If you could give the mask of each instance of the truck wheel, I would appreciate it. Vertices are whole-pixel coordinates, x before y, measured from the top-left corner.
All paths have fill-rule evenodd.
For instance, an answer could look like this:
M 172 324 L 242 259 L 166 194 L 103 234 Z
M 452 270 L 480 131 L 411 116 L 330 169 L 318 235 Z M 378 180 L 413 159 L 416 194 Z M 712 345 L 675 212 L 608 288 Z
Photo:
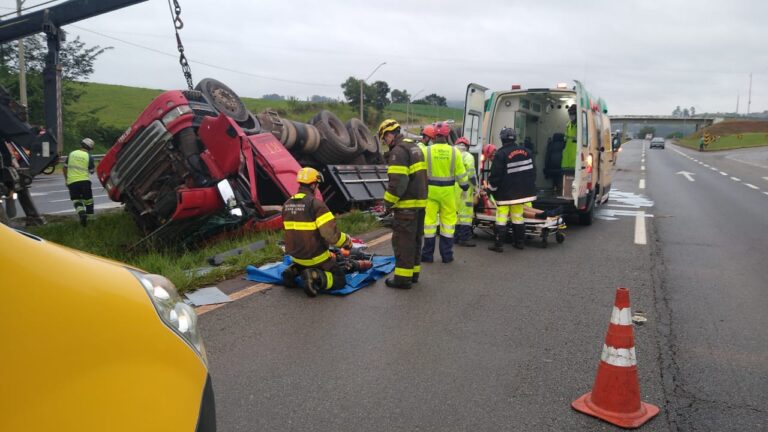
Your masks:
M 329 111 L 323 110 L 314 117 L 311 122 L 319 131 L 322 139 L 318 148 L 314 153 L 314 157 L 324 164 L 340 164 L 348 162 L 358 154 L 358 147 L 352 140 L 344 124 L 333 114 Z
M 319 145 L 320 139 L 319 131 L 313 125 L 305 123 L 291 121 L 291 122 L 296 130 L 296 142 L 291 150 L 295 153 L 306 154 L 314 153 Z
M 367 126 L 360 120 L 356 118 L 352 118 L 346 123 L 346 127 L 350 135 L 356 142 L 360 152 L 364 151 L 373 152 L 377 152 L 378 148 L 377 144 Z
M 205 78 L 196 85 L 195 89 L 201 92 L 214 108 L 220 112 L 230 117 L 237 122 L 246 122 L 248 119 L 248 111 L 238 95 L 232 90 L 224 84 L 217 80 L 210 78 Z
M 247 120 L 243 122 L 238 122 L 238 124 L 243 130 L 246 135 L 253 135 L 261 133 L 261 126 L 259 121 L 253 113 L 249 111 Z
M 285 119 L 282 120 L 283 126 L 281 132 L 280 140 L 286 149 L 291 150 L 294 146 L 296 142 L 297 135 L 297 131 L 296 127 L 292 121 Z
M 588 226 L 592 224 L 594 219 L 595 205 L 595 199 L 593 195 L 590 195 L 589 200 L 588 209 L 586 212 L 578 214 L 579 221 L 581 225 Z

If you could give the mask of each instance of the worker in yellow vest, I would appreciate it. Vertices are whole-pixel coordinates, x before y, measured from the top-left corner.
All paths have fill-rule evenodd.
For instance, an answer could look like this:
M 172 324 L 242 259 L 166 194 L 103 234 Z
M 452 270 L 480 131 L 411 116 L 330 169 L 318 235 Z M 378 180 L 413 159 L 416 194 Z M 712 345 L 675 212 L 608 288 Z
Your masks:
M 94 171 L 94 161 L 93 157 L 90 153 L 94 147 L 94 141 L 89 138 L 84 138 L 81 142 L 81 149 L 72 151 L 65 160 L 63 171 L 70 198 L 79 217 L 80 222 L 82 226 L 86 226 L 88 215 L 94 214 L 94 204 L 90 176 Z
M 562 154 L 561 165 L 561 169 L 566 170 L 575 170 L 577 147 L 577 109 L 576 104 L 572 104 L 568 109 L 569 117 L 569 121 L 566 125 L 565 134 L 565 145 Z
M 458 185 L 455 187 L 457 211 L 457 222 L 454 239 L 455 243 L 460 246 L 470 247 L 474 247 L 477 245 L 472 241 L 473 233 L 472 225 L 474 216 L 474 206 L 475 190 L 478 184 L 475 166 L 475 160 L 472 154 L 468 151 L 469 147 L 469 141 L 466 137 L 461 137 L 456 140 L 455 145 L 459 151 L 465 168 L 470 186 L 468 190 L 462 190 Z
M 456 183 L 465 191 L 469 188 L 466 170 L 460 154 L 456 148 L 447 143 L 450 132 L 450 125 L 443 123 L 439 123 L 435 125 L 436 135 L 435 142 L 427 148 L 426 156 L 428 189 L 428 195 L 424 225 L 424 243 L 421 256 L 421 262 L 433 262 L 438 226 L 440 239 L 439 250 L 443 263 L 449 263 L 453 261 L 453 243 L 457 216 L 455 192 L 454 188 Z

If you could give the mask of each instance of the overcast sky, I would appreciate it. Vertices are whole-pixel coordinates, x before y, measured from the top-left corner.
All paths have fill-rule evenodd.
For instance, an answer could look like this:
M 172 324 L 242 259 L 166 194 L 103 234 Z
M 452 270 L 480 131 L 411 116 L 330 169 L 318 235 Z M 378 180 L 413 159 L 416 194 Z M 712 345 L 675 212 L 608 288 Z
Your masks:
M 676 106 L 695 107 L 697 112 L 734 111 L 740 94 L 739 112 L 746 113 L 750 71 L 753 75 L 751 112 L 768 110 L 768 4 L 765 0 L 633 1 L 625 0 L 587 1 L 400 1 L 373 2 L 332 0 L 314 1 L 179 0 L 185 27 L 180 31 L 196 82 L 205 77 L 219 78 L 242 96 L 259 97 L 270 92 L 304 98 L 315 94 L 341 98 L 340 83 L 350 76 L 366 78 L 381 62 L 386 62 L 370 80 L 384 80 L 394 89 L 406 89 L 411 95 L 435 93 L 462 101 L 467 84 L 472 81 L 498 91 L 516 83 L 526 87 L 551 87 L 557 83 L 580 79 L 591 93 L 604 97 L 612 114 L 669 114 Z M 72 38 L 79 36 L 88 44 L 115 47 L 100 57 L 90 81 L 161 89 L 184 88 L 186 84 L 180 70 L 167 0 L 152 0 L 65 27 Z M 15 0 L 0 0 L 3 12 L 15 6 Z M 25 6 L 41 3 L 45 0 L 26 0 Z

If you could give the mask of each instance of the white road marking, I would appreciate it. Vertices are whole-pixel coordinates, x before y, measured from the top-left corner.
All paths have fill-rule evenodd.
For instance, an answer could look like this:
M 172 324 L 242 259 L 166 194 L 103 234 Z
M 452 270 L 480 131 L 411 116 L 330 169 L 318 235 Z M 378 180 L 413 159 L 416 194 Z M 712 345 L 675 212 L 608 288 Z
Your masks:
M 709 168 L 713 171 L 717 171 L 717 168 L 713 166 L 712 166 Z
M 635 244 L 645 245 L 647 241 L 646 237 L 645 216 L 645 211 L 639 211 L 636 213 L 635 226 L 635 235 L 634 240 Z
M 685 171 L 681 171 L 676 173 L 676 174 L 682 175 L 688 180 L 691 182 L 692 182 L 696 181 L 692 178 L 693 173 Z
M 731 177 L 732 180 L 739 182 L 742 180 L 736 177 Z
M 607 203 L 609 204 L 605 204 L 610 207 L 629 208 L 640 208 L 640 206 L 634 205 L 627 205 L 621 204 Z
M 72 200 L 68 198 L 66 199 L 51 200 L 48 202 L 52 203 L 54 203 L 70 201 Z M 93 197 L 94 199 L 98 198 L 107 197 L 106 193 L 102 195 L 94 195 Z
M 763 194 L 768 195 L 768 192 L 763 191 Z
M 32 192 L 31 191 L 30 196 L 34 197 L 39 196 L 47 196 L 48 194 L 49 193 L 37 192 Z
M 639 182 L 639 186 L 638 184 L 639 189 L 645 189 L 645 179 L 640 179 Z
M 702 165 L 705 167 L 710 168 L 710 165 L 709 165 L 705 163 L 705 164 Z
M 762 179 L 766 180 L 767 181 L 768 181 L 768 177 L 762 177 Z
M 122 203 L 116 202 L 111 202 L 107 203 L 101 204 L 96 204 L 94 207 L 95 210 L 104 209 L 114 208 L 122 206 Z M 48 212 L 47 214 L 55 214 L 74 213 L 75 211 L 74 209 L 70 209 L 68 210 L 64 210 L 52 212 Z
M 756 186 L 748 183 L 744 183 L 744 185 L 750 188 L 757 190 L 759 190 L 759 187 Z
M 641 171 L 645 171 L 645 165 L 641 165 Z
M 725 172 L 721 171 L 719 173 L 724 176 L 728 176 L 729 175 Z

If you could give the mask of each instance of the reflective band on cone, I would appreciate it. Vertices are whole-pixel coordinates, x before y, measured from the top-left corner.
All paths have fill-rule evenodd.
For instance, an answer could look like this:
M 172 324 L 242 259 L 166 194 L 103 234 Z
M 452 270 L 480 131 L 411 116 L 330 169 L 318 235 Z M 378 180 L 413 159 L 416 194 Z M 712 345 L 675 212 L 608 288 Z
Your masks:
M 637 362 L 635 350 L 628 288 L 617 288 L 615 302 L 592 391 L 573 401 L 571 405 L 576 410 L 624 428 L 637 428 L 659 413 L 658 407 L 641 401 L 637 370 Z

